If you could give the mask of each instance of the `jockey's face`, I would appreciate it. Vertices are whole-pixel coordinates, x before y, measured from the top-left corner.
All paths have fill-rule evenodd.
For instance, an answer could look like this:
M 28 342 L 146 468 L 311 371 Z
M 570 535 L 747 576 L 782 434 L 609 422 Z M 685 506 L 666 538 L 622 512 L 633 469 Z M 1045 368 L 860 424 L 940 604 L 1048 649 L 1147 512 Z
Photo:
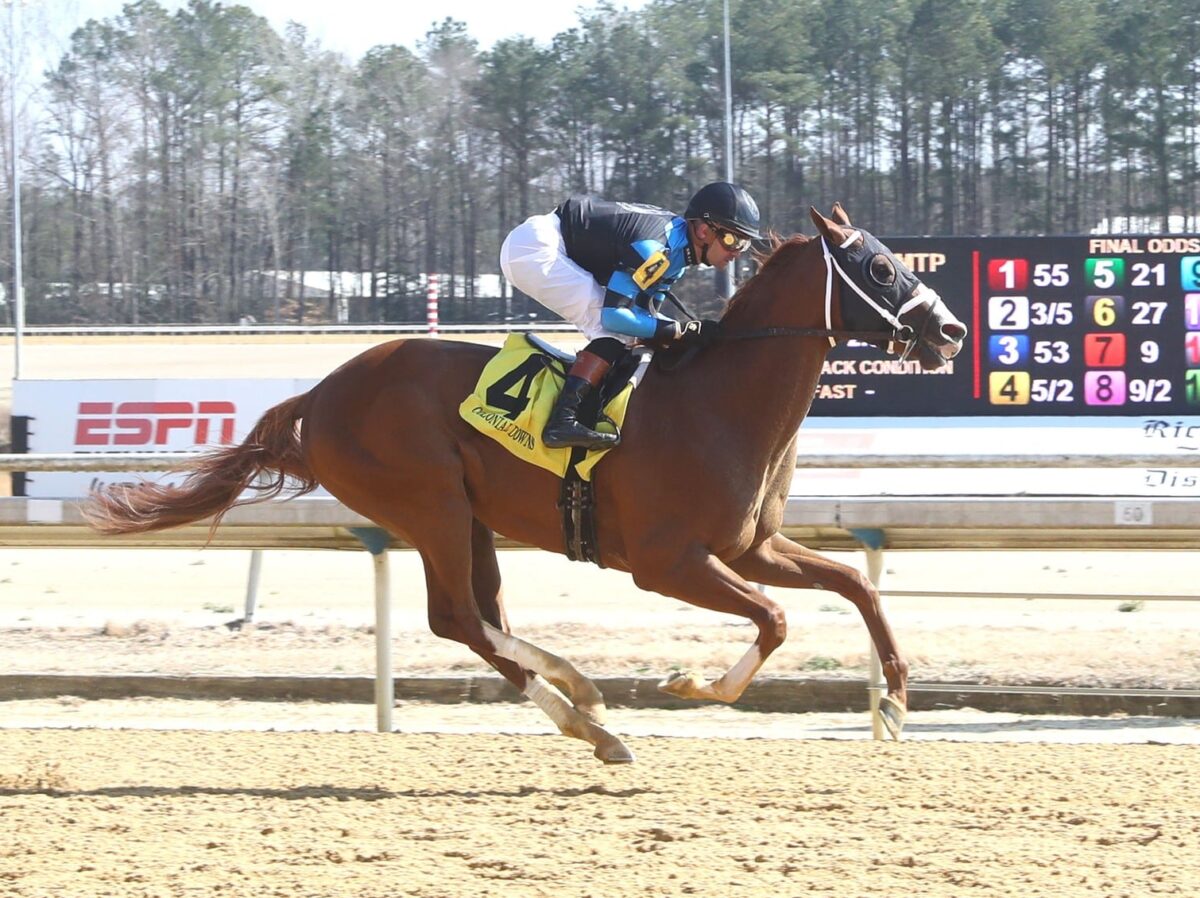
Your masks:
M 706 222 L 697 220 L 692 222 L 692 237 L 697 259 L 702 263 L 723 270 L 748 247 L 748 241 L 734 232 L 716 227 Z

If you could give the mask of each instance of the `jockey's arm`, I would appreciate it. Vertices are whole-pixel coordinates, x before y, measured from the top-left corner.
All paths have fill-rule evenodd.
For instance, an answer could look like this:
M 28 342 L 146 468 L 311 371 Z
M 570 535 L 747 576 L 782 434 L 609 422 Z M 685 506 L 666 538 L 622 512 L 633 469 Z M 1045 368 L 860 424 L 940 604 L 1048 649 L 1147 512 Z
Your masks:
M 649 310 L 655 305 L 650 296 L 643 294 L 631 296 L 619 289 L 614 289 L 613 282 L 621 280 L 622 272 L 617 272 L 610 281 L 601 315 L 601 323 L 606 330 L 651 342 L 671 341 L 678 335 L 678 323 L 672 319 L 656 314 Z
M 670 341 L 679 335 L 679 326 L 677 322 L 658 313 L 666 288 L 675 278 L 665 278 L 669 267 L 665 245 L 647 240 L 632 245 L 641 264 L 632 271 L 621 269 L 614 271 L 607 284 L 601 323 L 606 330 L 655 343 Z

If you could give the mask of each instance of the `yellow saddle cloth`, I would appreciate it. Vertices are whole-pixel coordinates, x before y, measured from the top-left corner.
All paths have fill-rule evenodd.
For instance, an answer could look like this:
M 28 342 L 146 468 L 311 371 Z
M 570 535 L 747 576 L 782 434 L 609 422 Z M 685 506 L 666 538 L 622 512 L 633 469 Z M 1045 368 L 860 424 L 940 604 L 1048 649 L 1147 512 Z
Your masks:
M 497 355 L 486 365 L 474 390 L 461 404 L 459 410 L 463 419 L 477 430 L 497 441 L 517 457 L 564 477 L 573 451 L 569 448 L 551 449 L 541 443 L 541 432 L 551 412 L 565 376 L 561 364 L 544 356 L 520 334 L 511 334 Z M 605 406 L 604 413 L 619 426 L 623 423 L 633 386 L 631 382 Z M 576 467 L 581 479 L 590 481 L 593 468 L 610 449 L 590 451 Z M 600 432 L 615 432 L 603 419 L 596 427 Z

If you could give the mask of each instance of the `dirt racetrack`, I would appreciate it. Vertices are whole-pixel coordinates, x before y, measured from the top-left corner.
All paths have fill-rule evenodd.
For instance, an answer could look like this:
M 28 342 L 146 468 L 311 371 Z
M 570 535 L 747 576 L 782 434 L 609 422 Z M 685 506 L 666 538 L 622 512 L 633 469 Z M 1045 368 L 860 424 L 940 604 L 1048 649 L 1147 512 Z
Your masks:
M 575 743 L 552 737 L 25 730 L 0 732 L 0 894 L 11 896 L 348 896 L 623 898 L 627 896 L 961 896 L 969 894 L 1075 896 L 1195 895 L 1200 887 L 1200 807 L 1196 802 L 1196 750 L 1169 746 L 831 743 L 814 741 L 642 739 L 639 765 L 600 767 Z

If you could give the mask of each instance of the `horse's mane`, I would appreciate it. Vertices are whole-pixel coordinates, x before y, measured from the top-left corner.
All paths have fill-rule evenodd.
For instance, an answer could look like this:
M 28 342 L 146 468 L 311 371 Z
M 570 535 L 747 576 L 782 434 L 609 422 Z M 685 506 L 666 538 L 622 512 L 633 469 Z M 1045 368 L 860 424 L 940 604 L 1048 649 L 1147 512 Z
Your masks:
M 722 316 L 723 320 L 737 309 L 752 302 L 754 296 L 770 278 L 763 276 L 783 268 L 802 251 L 814 239 L 798 233 L 786 239 L 771 231 L 767 236 L 767 246 L 765 250 L 755 252 L 754 257 L 759 266 L 759 271 L 739 288 L 726 307 Z

